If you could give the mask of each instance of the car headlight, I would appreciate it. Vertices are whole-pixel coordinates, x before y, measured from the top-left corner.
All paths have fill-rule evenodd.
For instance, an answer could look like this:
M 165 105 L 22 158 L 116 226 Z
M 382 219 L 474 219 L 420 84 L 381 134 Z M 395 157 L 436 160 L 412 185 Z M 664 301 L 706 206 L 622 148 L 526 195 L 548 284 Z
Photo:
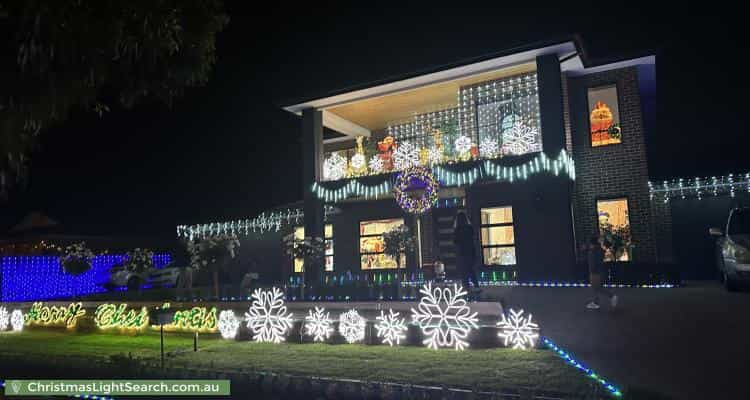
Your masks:
M 750 250 L 742 246 L 738 245 L 735 244 L 734 249 L 734 256 L 736 260 L 742 262 L 746 262 L 750 261 Z

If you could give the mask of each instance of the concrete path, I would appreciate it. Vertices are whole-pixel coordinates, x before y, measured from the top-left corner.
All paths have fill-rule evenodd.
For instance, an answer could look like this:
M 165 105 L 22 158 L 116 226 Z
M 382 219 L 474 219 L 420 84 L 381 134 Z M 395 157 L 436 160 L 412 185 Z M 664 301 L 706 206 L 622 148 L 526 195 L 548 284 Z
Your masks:
M 750 292 L 730 293 L 713 283 L 700 283 L 686 287 L 671 289 L 614 289 L 621 299 L 617 309 L 612 310 L 607 303 L 600 310 L 587 310 L 585 306 L 591 293 L 589 288 L 552 288 L 496 287 L 485 289 L 482 296 L 488 300 L 503 299 L 507 308 L 522 308 L 532 313 L 542 332 L 610 381 L 620 385 L 651 393 L 665 395 L 652 398 L 697 399 L 750 399 L 750 388 L 747 379 L 750 369 L 747 364 L 750 359 Z

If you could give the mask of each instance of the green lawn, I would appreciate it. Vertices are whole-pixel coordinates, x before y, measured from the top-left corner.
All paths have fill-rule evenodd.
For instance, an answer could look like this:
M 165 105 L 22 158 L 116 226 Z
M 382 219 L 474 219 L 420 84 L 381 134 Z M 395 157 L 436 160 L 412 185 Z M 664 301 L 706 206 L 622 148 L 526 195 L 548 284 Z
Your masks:
M 421 347 L 403 347 L 314 344 L 263 344 L 246 341 L 229 341 L 201 336 L 198 353 L 192 351 L 192 335 L 166 334 L 165 351 L 172 353 L 167 361 L 170 366 L 210 367 L 222 370 L 269 371 L 294 375 L 346 378 L 466 388 L 478 387 L 483 390 L 517 389 L 524 388 L 571 393 L 585 393 L 590 381 L 573 368 L 565 364 L 550 351 L 542 350 L 523 351 L 502 348 L 469 350 L 458 352 L 449 349 L 433 350 Z M 28 330 L 19 334 L 10 332 L 0 333 L 0 361 L 4 354 L 32 356 L 69 356 L 77 358 L 107 358 L 112 355 L 130 353 L 135 357 L 158 361 L 159 353 L 159 334 L 150 333 L 134 336 L 106 334 L 67 333 L 49 330 Z

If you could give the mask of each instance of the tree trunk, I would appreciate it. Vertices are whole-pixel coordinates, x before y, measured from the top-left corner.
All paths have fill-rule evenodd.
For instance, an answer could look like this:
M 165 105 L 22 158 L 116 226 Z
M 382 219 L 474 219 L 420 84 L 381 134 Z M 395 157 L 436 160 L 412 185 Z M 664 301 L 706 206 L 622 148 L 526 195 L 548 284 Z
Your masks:
M 218 266 L 213 267 L 213 276 L 214 292 L 217 302 L 219 299 L 219 275 Z

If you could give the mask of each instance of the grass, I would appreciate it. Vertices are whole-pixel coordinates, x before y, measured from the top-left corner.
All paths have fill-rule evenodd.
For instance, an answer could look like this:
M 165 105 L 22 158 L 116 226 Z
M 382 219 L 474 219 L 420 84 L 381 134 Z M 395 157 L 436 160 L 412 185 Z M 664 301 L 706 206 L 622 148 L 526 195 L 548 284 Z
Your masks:
M 585 393 L 589 388 L 587 379 L 573 368 L 565 364 L 551 352 L 543 350 L 522 351 L 503 348 L 470 350 L 459 352 L 447 349 L 435 351 L 426 348 L 405 346 L 399 347 L 352 345 L 306 344 L 270 344 L 245 341 L 227 341 L 206 336 L 200 338 L 198 352 L 192 352 L 192 335 L 176 334 L 165 334 L 165 351 L 171 353 L 166 363 L 170 366 L 186 366 L 212 368 L 220 370 L 266 371 L 296 375 L 383 381 L 388 382 L 468 388 L 478 387 L 482 390 L 495 391 L 521 388 L 570 393 Z M 159 334 L 150 333 L 134 336 L 111 334 L 68 333 L 50 330 L 28 330 L 21 333 L 0 333 L 0 360 L 6 355 L 43 356 L 104 359 L 116 354 L 128 354 L 148 360 L 157 360 L 159 356 Z

